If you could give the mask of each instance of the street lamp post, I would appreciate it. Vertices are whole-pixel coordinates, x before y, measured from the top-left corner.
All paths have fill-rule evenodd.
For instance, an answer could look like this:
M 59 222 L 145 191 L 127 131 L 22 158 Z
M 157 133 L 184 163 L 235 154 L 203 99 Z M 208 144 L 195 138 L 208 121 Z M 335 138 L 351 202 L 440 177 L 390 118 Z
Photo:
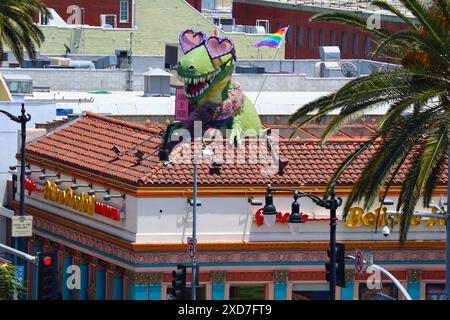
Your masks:
M 273 203 L 273 199 L 272 192 L 294 192 L 294 201 L 292 205 L 292 213 L 288 221 L 291 231 L 298 231 L 298 227 L 303 221 L 299 212 L 299 205 L 297 200 L 301 198 L 310 198 L 316 205 L 330 210 L 330 261 L 331 273 L 329 289 L 330 295 L 330 300 L 335 300 L 336 286 L 336 210 L 342 203 L 342 199 L 338 197 L 337 199 L 333 188 L 330 192 L 328 198 L 321 198 L 314 195 L 302 192 L 295 189 L 285 188 L 273 188 L 268 184 L 266 196 L 266 203 L 263 212 L 264 220 L 268 226 L 272 226 L 276 220 L 276 209 Z
M 24 207 L 25 185 L 25 158 L 26 136 L 26 123 L 31 120 L 31 116 L 25 113 L 24 103 L 22 102 L 21 115 L 17 116 L 14 116 L 8 112 L 0 109 L 0 113 L 2 113 L 9 117 L 11 120 L 21 124 L 21 159 L 20 182 L 20 194 L 19 211 L 19 215 L 22 216 L 24 215 Z M 22 242 L 20 238 L 18 240 L 18 248 L 21 252 L 23 249 Z
M 193 212 L 192 221 L 193 225 L 192 230 L 192 237 L 195 242 L 196 240 L 196 222 L 197 200 L 197 158 L 194 154 L 194 167 L 193 188 Z M 196 281 L 198 274 L 197 276 L 196 267 L 196 259 L 194 256 L 192 259 L 192 273 L 191 292 L 191 296 L 192 300 L 196 300 Z

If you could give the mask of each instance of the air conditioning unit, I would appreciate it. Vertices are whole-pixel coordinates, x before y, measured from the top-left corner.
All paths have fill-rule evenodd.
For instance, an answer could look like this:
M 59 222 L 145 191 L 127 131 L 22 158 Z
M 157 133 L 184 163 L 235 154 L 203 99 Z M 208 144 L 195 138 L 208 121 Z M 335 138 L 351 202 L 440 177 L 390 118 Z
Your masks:
M 100 15 L 101 21 L 101 25 L 102 27 L 106 27 L 111 26 L 112 28 L 116 28 L 117 26 L 117 16 L 113 14 L 103 14 L 105 15 Z

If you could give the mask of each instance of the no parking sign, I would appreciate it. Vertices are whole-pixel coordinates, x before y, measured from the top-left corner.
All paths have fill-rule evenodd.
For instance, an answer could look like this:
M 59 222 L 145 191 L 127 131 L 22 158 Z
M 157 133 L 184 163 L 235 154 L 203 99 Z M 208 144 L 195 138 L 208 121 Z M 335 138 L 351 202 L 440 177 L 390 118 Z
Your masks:
M 196 257 L 197 247 L 197 240 L 192 238 L 188 238 L 187 247 L 187 251 L 190 258 L 194 258 Z
M 356 252 L 355 261 L 355 271 L 359 274 L 361 274 L 363 270 L 364 266 L 363 252 L 359 250 Z

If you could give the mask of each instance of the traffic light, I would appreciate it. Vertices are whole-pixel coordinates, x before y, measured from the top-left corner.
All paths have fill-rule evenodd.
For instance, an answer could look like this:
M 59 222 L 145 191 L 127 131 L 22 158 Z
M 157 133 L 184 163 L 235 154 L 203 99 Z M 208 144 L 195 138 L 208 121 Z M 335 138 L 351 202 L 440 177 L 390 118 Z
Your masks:
M 173 278 L 172 284 L 173 288 L 173 295 L 175 300 L 186 300 L 186 266 L 184 265 L 177 265 L 177 270 L 176 270 L 172 272 Z
M 38 253 L 38 262 L 37 266 L 38 270 L 37 293 L 37 300 L 56 300 L 57 290 L 57 268 L 56 253 Z
M 340 243 L 336 243 L 336 285 L 345 288 L 346 284 L 345 283 L 345 245 Z M 331 277 L 331 263 L 326 261 L 325 265 L 326 273 L 326 281 L 330 283 Z M 330 259 L 331 255 L 330 250 L 327 250 L 327 254 Z

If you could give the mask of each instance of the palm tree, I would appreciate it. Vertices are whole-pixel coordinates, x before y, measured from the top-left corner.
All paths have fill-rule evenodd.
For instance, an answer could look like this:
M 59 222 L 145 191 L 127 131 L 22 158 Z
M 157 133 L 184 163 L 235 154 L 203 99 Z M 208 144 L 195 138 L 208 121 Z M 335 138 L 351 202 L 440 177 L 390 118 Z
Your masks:
M 2 0 L 0 3 L 0 57 L 3 56 L 5 44 L 10 49 L 18 61 L 22 63 L 24 59 L 24 51 L 26 51 L 31 59 L 35 59 L 35 48 L 40 46 L 44 40 L 44 35 L 34 21 L 34 19 L 39 13 L 50 17 L 51 15 L 45 5 L 40 0 Z
M 400 231 L 400 241 L 405 242 L 415 206 L 422 194 L 425 207 L 429 205 L 435 187 L 445 173 L 449 140 L 450 118 L 450 0 L 432 0 L 428 5 L 418 0 L 399 0 L 410 13 L 406 15 L 385 1 L 378 0 L 371 3 L 375 6 L 392 13 L 407 24 L 409 29 L 395 32 L 368 28 L 364 18 L 341 12 L 321 14 L 310 19 L 314 21 L 325 21 L 350 25 L 372 34 L 377 45 L 373 55 L 391 59 L 402 67 L 391 70 L 380 71 L 367 76 L 354 79 L 335 92 L 320 98 L 303 106 L 292 115 L 289 121 L 300 126 L 312 120 L 319 120 L 330 111 L 338 109 L 340 112 L 327 127 L 321 138 L 321 142 L 325 143 L 337 130 L 350 121 L 360 117 L 369 110 L 387 105 L 387 112 L 381 120 L 376 133 L 338 167 L 327 186 L 327 191 L 337 183 L 341 175 L 355 159 L 371 149 L 373 153 L 362 174 L 356 182 L 346 202 L 344 209 L 344 219 L 352 204 L 362 202 L 366 209 L 371 208 L 381 191 L 384 199 L 390 186 L 399 179 L 397 175 L 401 167 L 408 168 L 407 173 L 402 179 L 397 209 L 401 214 Z
M 24 288 L 16 279 L 16 274 L 15 267 L 8 263 L 4 263 L 0 262 L 0 300 L 15 300 L 19 293 L 23 292 Z

